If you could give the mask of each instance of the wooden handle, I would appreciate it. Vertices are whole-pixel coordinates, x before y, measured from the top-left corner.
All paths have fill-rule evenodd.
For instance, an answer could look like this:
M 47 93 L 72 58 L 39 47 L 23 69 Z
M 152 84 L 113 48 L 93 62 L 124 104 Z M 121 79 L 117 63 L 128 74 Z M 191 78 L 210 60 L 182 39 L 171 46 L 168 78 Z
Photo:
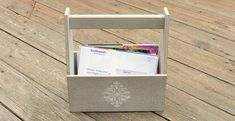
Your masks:
M 70 23 L 70 28 L 73 29 L 162 29 L 164 26 L 164 15 L 72 15 L 69 17 Z

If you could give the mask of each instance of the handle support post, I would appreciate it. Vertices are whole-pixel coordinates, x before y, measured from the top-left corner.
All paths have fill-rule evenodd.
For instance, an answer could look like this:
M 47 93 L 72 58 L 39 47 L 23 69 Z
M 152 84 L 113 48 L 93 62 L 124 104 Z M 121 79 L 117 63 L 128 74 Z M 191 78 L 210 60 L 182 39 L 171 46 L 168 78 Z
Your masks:
M 66 42 L 65 40 L 66 50 L 66 54 L 67 70 L 67 74 L 72 75 L 74 75 L 74 61 L 73 46 L 72 30 L 70 28 L 70 8 L 66 8 L 65 15 L 64 14 L 65 24 L 65 36 Z
M 164 26 L 162 30 L 161 31 L 160 47 L 160 73 L 163 74 L 167 74 L 167 66 L 168 50 L 168 39 L 169 27 L 168 23 L 169 25 L 169 13 L 167 8 L 165 6 L 164 9 Z

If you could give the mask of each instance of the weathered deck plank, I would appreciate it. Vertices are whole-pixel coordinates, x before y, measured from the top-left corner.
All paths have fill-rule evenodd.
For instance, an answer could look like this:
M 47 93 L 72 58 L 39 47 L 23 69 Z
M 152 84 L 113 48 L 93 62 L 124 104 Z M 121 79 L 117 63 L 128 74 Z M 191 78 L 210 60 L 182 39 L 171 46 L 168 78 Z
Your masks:
M 27 17 L 31 16 L 32 21 L 11 12 L 4 8 L 1 8 L 0 26 L 4 31 L 19 39 L 16 39 L 3 32 L 1 36 L 7 37 L 2 40 L 15 40 L 8 42 L 2 41 L 9 44 L 0 44 L 2 46 L 0 59 L 8 63 L 1 66 L 10 70 L 11 77 L 19 78 L 20 82 L 14 83 L 17 80 L 10 80 L 12 87 L 22 81 L 24 85 L 26 81 L 31 83 L 24 86 L 19 86 L 19 88 L 25 88 L 25 91 L 33 90 L 31 94 L 35 93 L 41 95 L 38 97 L 51 101 L 45 102 L 59 108 L 55 112 L 66 113 L 58 115 L 71 119 L 70 115 L 76 119 L 81 118 L 81 120 L 93 120 L 90 116 L 96 120 L 134 120 L 140 121 L 145 120 L 166 120 L 152 113 L 87 113 L 90 117 L 80 113 L 71 114 L 67 112 L 68 107 L 67 98 L 66 80 L 64 79 L 65 71 L 63 24 L 63 15 L 64 7 L 68 6 L 72 7 L 73 13 L 133 13 L 137 12 L 142 13 L 149 13 L 134 7 L 111 0 L 95 4 L 91 2 L 84 0 L 77 1 L 73 0 L 68 1 L 60 0 L 56 2 L 52 0 L 43 1 L 37 0 L 45 5 L 36 4 L 32 16 L 24 13 L 32 9 L 19 9 L 24 2 L 30 0 L 23 0 L 21 5 L 7 8 L 13 11 Z M 166 118 L 172 120 L 234 120 L 235 111 L 234 96 L 234 86 L 223 81 L 232 81 L 234 78 L 233 74 L 235 67 L 233 41 L 225 39 L 230 34 L 224 34 L 223 37 L 217 36 L 217 33 L 208 34 L 212 30 L 208 30 L 194 28 L 198 23 L 194 22 L 192 27 L 176 21 L 173 21 L 171 32 L 170 47 L 169 73 L 167 90 L 166 109 L 161 115 Z M 151 38 L 158 39 L 158 32 L 146 30 L 144 32 L 136 30 L 130 31 L 110 31 L 91 30 L 87 31 L 77 31 L 78 35 L 74 35 L 77 42 L 88 43 L 94 42 L 97 43 L 129 43 L 130 41 L 144 43 L 151 43 L 156 41 Z M 24 106 L 22 102 L 18 103 L 9 103 L 9 107 L 16 110 L 24 119 L 28 119 L 27 115 L 17 110 L 16 104 L 23 108 L 28 109 L 31 114 L 34 110 Z M 185 50 L 195 52 L 199 55 L 202 53 L 204 59 L 200 59 L 201 56 L 193 56 L 192 59 L 188 51 L 185 55 Z M 32 119 L 36 117 L 39 121 L 45 118 L 33 115 Z M 29 103 L 34 106 L 39 103 L 33 100 Z M 186 31 L 176 31 L 180 26 Z M 10 94 L 11 90 L 5 87 L 5 91 Z M 202 63 L 208 60 L 212 60 L 208 62 L 209 66 Z M 225 71 L 222 76 L 217 71 Z M 9 5 L 1 3 L 0 5 L 7 7 Z M 32 73 L 31 69 L 36 69 L 37 72 Z M 188 31 L 197 33 L 193 36 Z M 23 93 L 17 92 L 16 95 L 20 96 Z M 51 118 L 47 118 L 54 121 L 54 114 Z M 196 37 L 203 39 L 195 41 Z M 36 111 L 41 106 L 35 106 Z M 212 68 L 214 64 L 220 66 Z M 9 97 L 15 99 L 13 94 Z M 154 5 L 153 10 L 156 10 L 156 5 Z M 1 101 L 8 98 L 2 97 Z M 193 61 L 198 58 L 200 61 Z M 75 43 L 76 48 L 79 43 Z M 195 46 L 203 49 L 199 49 L 194 47 Z M 204 49 L 211 53 L 201 50 Z M 176 3 L 171 6 L 177 6 Z M 55 68 L 51 71 L 49 68 Z M 37 96 L 32 98 L 38 99 Z M 7 78 L 11 78 L 8 74 Z M 55 85 L 56 81 L 59 84 Z M 54 6 L 56 10 L 52 9 Z M 46 66 L 52 64 L 52 66 Z
M 205 100 L 209 102 L 212 102 L 213 105 L 217 105 L 223 103 L 223 101 L 227 102 L 228 103 L 224 105 L 229 111 L 227 112 L 232 112 L 234 114 L 233 106 L 231 108 L 231 105 L 226 105 L 232 103 L 233 104 L 233 100 L 234 98 L 230 99 L 232 100 L 224 98 L 225 100 L 224 100 L 220 102 L 213 102 L 213 100 L 209 99 L 206 97 L 210 97 L 211 94 L 206 95 L 208 96 L 202 95 L 201 96 L 200 93 L 195 93 L 198 92 L 199 91 L 194 91 L 190 94 L 195 94 L 193 93 L 199 94 L 199 95 L 196 96 L 203 97 L 202 99 L 206 98 Z M 140 40 L 137 42 L 143 42 L 144 39 L 144 42 L 150 42 L 151 38 L 157 38 L 157 36 L 152 37 L 152 35 L 156 35 L 155 33 L 147 32 L 146 32 L 145 36 L 139 36 L 139 38 L 137 33 L 137 37 L 133 38 L 136 40 Z M 214 80 L 214 83 L 219 83 L 218 86 L 223 85 L 223 86 L 227 86 L 230 88 L 226 88 L 229 89 L 231 89 L 233 86 L 230 85 L 222 82 L 219 81 L 221 80 Z M 129 34 L 124 34 L 121 36 L 132 35 L 136 35 L 135 33 L 136 32 L 130 33 L 130 30 L 128 30 Z M 185 77 L 189 76 L 187 77 L 192 77 L 192 75 L 194 73 L 196 72 L 189 71 L 190 73 Z M 42 23 L 47 23 L 47 21 L 51 21 L 46 19 L 43 21 L 39 21 Z M 211 77 L 210 76 L 206 76 L 205 78 L 204 76 L 205 80 L 207 79 L 210 80 Z M 203 78 L 198 78 L 197 81 L 198 81 L 203 84 L 203 82 L 200 82 Z M 215 96 L 218 95 L 218 98 L 221 98 L 221 96 L 222 95 L 215 94 Z M 227 89 L 225 88 L 223 88 L 222 87 L 221 91 L 226 90 Z M 56 29 L 55 31 L 61 27 L 54 27 Z M 208 82 L 208 87 L 206 88 L 210 88 L 210 84 Z M 192 89 L 190 88 L 188 89 L 186 90 L 189 91 Z M 58 14 L 58 12 L 54 13 L 56 14 L 52 14 L 54 15 Z M 206 75 L 202 73 L 200 74 L 198 75 Z M 200 88 L 200 86 L 204 87 L 201 85 L 196 88 Z M 43 16 L 41 16 L 41 18 L 46 18 Z M 222 109 L 225 107 L 219 106 L 217 107 L 222 107 Z M 182 85 L 181 84 L 180 82 L 178 86 Z M 43 9 L 40 9 L 40 11 L 43 11 Z M 32 19 L 36 20 L 38 19 L 34 18 Z M 193 80 L 192 82 L 189 83 L 193 84 Z M 212 92 L 209 93 L 216 93 L 212 91 Z M 151 33 L 147 35 L 146 35 L 147 33 Z M 51 12 L 53 11 L 51 10 L 50 10 Z M 56 15 L 55 18 L 57 18 Z M 172 45 L 174 45 L 173 42 Z M 185 84 L 185 83 L 186 82 L 182 83 Z M 199 53 L 201 52 L 200 50 Z M 195 54 L 198 55 L 200 54 Z M 191 87 L 194 88 L 196 87 Z M 207 90 L 202 90 L 205 91 Z M 138 32 L 140 33 L 142 32 Z M 183 68 L 182 66 L 181 68 Z M 176 71 L 175 73 L 177 73 Z M 175 74 L 174 76 L 176 76 Z M 181 78 L 180 80 L 182 80 Z M 173 82 L 175 82 L 174 80 Z M 187 87 L 186 85 L 185 87 Z M 228 92 L 227 90 L 226 92 Z M 226 95 L 225 93 L 224 95 Z M 223 99 L 223 95 L 222 97 Z M 225 101 L 226 99 L 227 101 Z M 52 22 L 53 24 L 53 21 Z M 142 37 L 144 38 L 141 38 Z M 209 78 L 206 78 L 207 77 Z
M 225 38 L 234 42 L 235 41 L 234 36 L 234 30 L 235 24 L 233 20 L 222 16 L 219 16 L 216 14 L 213 15 L 212 13 L 203 15 L 204 14 L 203 12 L 205 11 L 198 9 L 191 9 L 194 8 L 189 5 L 184 5 L 184 4 L 179 6 L 169 3 L 168 2 L 167 6 L 171 12 L 171 19 L 196 28 L 202 30 L 200 31 L 205 31 L 216 35 Z M 130 0 L 117 0 L 124 3 L 137 7 L 141 9 L 152 13 L 156 13 L 156 11 L 162 11 L 161 9 L 163 5 L 163 3 L 159 0 L 153 1 L 149 1 L 135 0 L 135 2 Z M 169 1 L 172 2 L 177 3 L 177 1 Z
M 189 6 L 194 9 L 199 9 L 201 10 L 211 12 L 206 14 L 208 14 L 212 15 L 223 16 L 228 18 L 233 19 L 235 18 L 235 11 L 234 9 L 235 5 L 235 1 L 231 0 L 222 0 L 224 1 L 218 0 L 217 1 L 211 0 L 192 0 L 194 1 L 186 0 L 182 0 L 180 1 L 176 1 L 178 2 L 172 1 L 167 1 L 167 3 L 173 3 L 178 6 L 179 4 L 187 6 Z
M 166 110 L 166 114 L 171 115 L 174 119 L 174 115 L 172 111 L 171 114 L 169 111 L 168 114 Z M 180 118 L 184 119 L 187 117 L 185 116 L 189 114 L 180 114 L 183 116 Z M 30 76 L 27 72 L 26 75 L 27 73 L 30 77 L 31 76 L 35 78 L 34 76 L 38 77 L 39 76 L 33 75 L 30 74 Z M 12 63 L 16 63 L 12 61 L 14 60 L 10 61 L 8 59 L 8 62 L 11 62 L 12 65 L 15 65 Z M 209 106 L 210 107 L 213 109 L 215 109 L 217 111 L 219 110 L 214 108 L 213 107 Z M 177 107 L 175 106 L 169 105 L 169 107 Z M 174 108 L 171 110 L 176 110 L 178 109 L 174 109 Z M 198 101 L 201 103 L 204 103 L 200 101 Z M 201 114 L 196 114 L 199 115 L 203 115 Z M 64 71 L 62 70 L 64 69 L 60 70 L 60 71 Z M 198 116 L 196 117 L 200 117 L 202 116 Z M 212 111 L 211 114 L 213 114 Z M 190 97 L 189 94 L 188 96 Z M 40 70 L 39 72 L 41 72 Z M 56 75 L 55 77 L 57 77 Z M 169 98 L 171 98 L 170 96 Z M 171 118 L 170 116 L 169 118 Z M 205 118 L 204 116 L 203 118 Z M 48 62 L 48 61 L 47 60 L 47 62 Z M 49 60 L 49 62 L 50 62 L 50 61 Z M 42 63 L 41 62 L 41 64 L 42 64 Z M 18 67 L 17 66 L 17 68 L 18 68 Z M 60 81 L 61 81 L 61 80 L 60 79 Z M 196 98 L 196 100 L 197 100 L 197 99 Z M 106 115 L 107 115 L 107 114 L 106 113 Z M 217 116 L 217 118 L 218 118 L 218 117 Z
M 18 71 L 22 73 L 28 77 L 26 78 L 29 78 L 28 82 L 32 84 L 31 86 L 34 88 L 38 88 L 37 93 L 43 93 L 39 95 L 45 95 L 44 96 L 40 101 L 44 101 L 50 105 L 57 103 L 57 107 L 60 107 L 61 111 L 63 108 L 64 112 L 64 113 L 68 112 L 68 104 L 67 99 L 62 99 L 67 97 L 64 94 L 61 100 L 61 93 L 57 94 L 54 90 L 60 91 L 64 86 L 63 92 L 67 91 L 66 81 L 62 82 L 65 78 L 65 73 L 62 71 L 56 71 L 59 70 L 65 70 L 65 65 L 64 65 L 59 62 L 35 49 L 21 41 L 1 31 L 0 47 L 1 51 L 1 60 L 9 64 Z M 31 106 L 36 106 L 35 109 L 36 110 L 41 106 L 36 104 L 38 103 L 30 102 L 31 104 L 23 103 L 28 101 L 33 94 L 32 94 L 26 93 L 28 94 L 25 94 L 26 97 L 22 97 L 23 99 L 26 98 L 25 100 L 22 100 L 21 105 L 26 104 L 27 104 L 25 108 L 31 108 Z M 90 119 L 85 115 L 80 113 L 76 113 L 77 116 L 82 119 Z M 5 89 L 6 92 L 9 87 L 5 84 L 5 78 L 2 78 L 3 82 L 2 82 L 1 86 L 6 88 L 6 91 Z M 20 95 L 24 96 L 25 95 L 24 94 L 20 94 L 17 96 L 18 95 L 12 95 L 12 99 L 15 96 L 19 97 L 20 99 Z M 6 98 L 2 97 L 1 100 L 2 101 L 6 99 L 6 104 L 7 102 L 12 100 L 10 100 Z M 54 100 L 54 102 L 50 102 L 43 100 L 44 98 L 52 100 Z M 10 94 L 3 92 L 2 92 L 1 96 L 7 95 L 11 95 Z M 13 81 L 17 81 L 18 79 L 14 79 L 14 76 L 11 76 Z M 27 90 L 27 87 L 20 87 L 22 88 L 26 88 Z M 35 69 L 35 72 L 31 71 Z M 50 76 L 54 76 L 51 79 Z M 40 94 L 35 94 L 35 96 L 36 96 Z M 56 64 L 56 63 L 60 63 L 61 64 Z M 45 108 L 46 107 L 41 107 L 41 108 Z M 6 72 L 5 70 L 2 72 Z M 12 90 L 8 91 L 12 92 Z M 11 99 L 14 101 L 18 101 Z M 13 107 L 11 108 L 15 108 L 17 107 Z M 4 75 L 0 76 L 3 77 Z M 27 74 L 30 73 L 32 74 Z M 14 93 L 14 88 L 13 91 Z M 47 90 L 49 89 L 50 91 Z M 32 113 L 34 112 L 29 112 Z
M 35 84 L 33 80 L 29 78 L 18 72 L 13 68 L 4 63 L 5 60 L 2 58 L 4 55 L 8 58 L 13 58 L 16 60 L 21 61 L 22 66 L 27 66 L 27 64 L 22 62 L 28 58 L 32 57 L 33 53 L 36 56 L 43 58 L 43 56 L 41 56 L 39 51 L 35 53 L 35 50 L 28 45 L 9 35 L 1 31 L 0 43 L 1 53 L 1 62 L 0 60 L 1 68 L 1 74 L 0 78 L 1 82 L 0 100 L 16 113 L 24 120 L 80 120 L 69 113 L 64 109 L 54 102 L 45 94 L 38 90 L 38 86 L 33 85 Z M 36 60 L 30 60 L 33 62 L 39 61 L 38 58 L 33 58 Z M 20 69 L 17 66 L 16 69 Z
M 48 7 L 39 3 L 37 3 L 30 19 L 35 21 L 62 34 L 63 36 L 64 34 L 64 16 L 63 14 Z M 106 32 L 98 30 L 90 29 L 88 30 L 74 30 L 74 33 L 76 34 L 73 34 L 74 38 L 74 40 L 78 42 L 89 43 L 127 43 L 126 41 L 118 39 L 112 35 L 108 34 L 106 34 Z M 46 20 L 49 22 L 44 22 Z M 104 39 L 106 38 L 111 38 L 109 39 Z M 94 41 L 89 41 L 92 40 Z
M 179 110 L 177 103 L 182 103 L 181 106 L 185 106 L 185 108 L 190 107 L 191 110 L 201 110 L 201 111 L 206 110 L 210 110 L 202 113 L 203 114 L 194 112 L 191 116 L 192 119 L 195 118 L 203 120 L 203 119 L 207 119 L 207 117 L 204 117 L 205 113 L 207 113 L 207 115 L 218 114 L 218 116 L 214 116 L 213 119 L 216 120 L 223 119 L 223 118 L 227 120 L 231 120 L 234 118 L 227 114 L 209 105 L 205 104 L 202 102 L 186 94 L 182 94 L 187 97 L 182 98 L 184 99 L 188 99 L 182 102 L 181 101 L 179 102 L 177 98 L 178 92 L 179 94 L 183 93 L 171 87 L 168 88 L 175 90 L 170 92 L 167 96 L 170 100 L 174 100 L 176 103 L 177 104 L 171 103 L 167 100 L 166 104 L 167 106 L 165 107 L 170 109 L 164 112 L 164 115 L 168 115 L 170 119 L 189 119 L 190 114 L 184 113 L 183 112 L 181 107 L 179 114 L 180 113 L 182 113 L 180 117 L 175 117 L 174 112 L 170 112 L 170 110 Z M 1 47 L 2 52 L 5 52 L 0 54 L 4 56 L 4 57 L 0 58 L 2 59 L 8 63 L 14 66 L 14 68 L 18 69 L 20 67 L 16 67 L 14 63 L 19 63 L 19 61 L 17 62 L 13 61 L 22 59 L 21 57 L 23 56 L 24 63 L 27 63 L 29 67 L 33 66 L 30 64 L 34 62 L 31 61 L 31 62 L 26 61 L 27 57 L 32 57 L 31 53 L 36 53 L 32 55 L 37 55 L 37 57 L 38 58 L 34 57 L 35 60 L 42 61 L 42 60 L 38 59 L 39 58 L 43 58 L 43 60 L 43 62 L 48 62 L 48 61 L 45 56 L 43 57 L 40 53 L 40 52 L 32 48 L 32 49 L 29 48 L 31 47 L 21 42 L 19 42 L 17 41 L 18 44 L 16 45 L 14 40 L 13 42 L 9 41 L 11 39 L 2 39 L 0 40 L 5 40 L 1 45 L 5 47 Z M 203 105 L 202 107 L 206 108 L 205 109 L 201 109 L 201 107 L 193 107 L 189 106 L 192 105 L 189 103 L 193 100 L 195 101 L 197 105 Z M 58 73 L 58 75 L 54 75 L 54 78 L 58 77 L 59 75 L 61 73 Z M 13 51 L 8 51 L 10 50 L 15 50 L 19 53 L 18 54 Z M 169 94 L 173 93 L 175 93 L 173 95 L 177 96 L 175 97 Z M 29 74 L 27 75 L 30 76 L 31 79 L 33 75 Z M 37 78 L 41 78 L 39 74 L 37 77 Z M 34 79 L 34 81 L 37 81 L 39 79 Z M 188 110 L 184 109 L 185 112 L 189 111 Z M 54 64 L 58 66 L 58 63 L 57 65 L 55 61 Z M 38 72 L 42 73 L 43 72 L 38 70 Z M 105 114 L 103 115 L 106 116 L 110 114 Z M 51 104 L 48 102 L 46 102 L 46 104 Z M 9 57 L 10 54 L 13 57 Z M 65 71 L 65 69 L 64 69 L 60 71 Z M 38 67 L 40 65 L 40 61 L 39 63 Z M 117 114 L 111 114 L 113 115 L 117 115 Z M 23 65 L 22 61 L 21 64 L 22 65 Z M 118 114 L 118 116 L 120 116 L 120 114 Z M 124 114 L 122 115 L 126 115 L 128 114 Z M 23 87 L 24 89 L 26 88 L 24 87 Z M 5 34 L 0 34 L 3 35 Z M 54 59 L 49 59 L 52 60 Z M 14 77 L 16 76 L 11 76 Z M 28 95 L 31 96 L 33 95 Z M 129 114 L 132 115 L 134 114 Z
M 230 41 L 221 37 L 208 33 L 192 27 L 179 23 L 174 21 L 170 21 L 171 28 L 170 31 L 170 36 L 180 40 L 197 47 L 210 52 L 217 55 L 221 56 L 228 59 L 235 60 L 235 52 L 234 50 L 235 42 Z M 181 29 L 178 29 L 179 28 Z
M 216 109 L 212 106 L 209 106 L 209 105 L 205 103 L 201 103 L 201 101 L 191 96 L 187 96 L 187 94 L 183 92 L 179 91 L 178 92 L 176 88 L 171 88 L 169 85 L 167 88 L 167 97 L 165 110 L 161 115 L 165 117 L 169 117 L 167 118 L 174 121 L 211 121 L 233 121 L 235 118 L 235 117 L 222 111 L 218 109 Z M 173 80 L 176 81 L 178 80 Z M 174 106 L 176 107 L 171 107 Z
M 199 99 L 208 103 L 213 106 L 218 108 L 233 115 L 235 114 L 235 105 L 234 99 L 235 101 L 235 96 L 233 92 L 235 92 L 235 88 L 232 85 L 225 83 L 206 74 L 195 70 L 183 65 L 173 61 L 170 61 L 169 67 L 168 80 L 168 84 L 173 86 Z
M 22 15 L 26 17 L 30 17 L 31 14 L 33 10 L 35 3 L 35 1 L 33 0 L 0 0 L 0 5 L 5 7 L 9 9 L 9 10 L 16 11 Z
M 230 59 L 235 60 L 235 53 L 234 49 L 235 43 L 218 36 L 200 30 L 195 28 L 175 21 L 171 21 L 170 24 L 171 25 L 170 30 L 170 36 L 174 37 L 190 44 L 208 51 L 226 58 Z M 116 2 L 116 3 L 107 4 L 104 8 L 100 10 L 104 11 L 100 13 L 104 13 L 104 12 L 108 13 L 115 13 L 118 11 L 121 13 L 125 12 L 127 13 L 147 13 L 145 12 L 134 9 L 129 10 L 129 12 L 126 9 L 130 9 L 130 7 L 126 7 L 123 12 L 123 9 L 114 10 L 110 9 L 116 6 L 121 6 L 120 3 Z M 36 17 L 38 13 L 39 14 L 44 14 L 51 13 L 50 10 L 46 10 L 46 7 L 41 10 L 37 8 L 44 7 L 39 5 L 41 4 L 37 4 L 35 8 L 36 10 L 34 14 Z M 78 10 L 77 9 L 76 13 L 93 13 L 97 9 L 93 8 L 87 8 L 81 7 L 78 12 Z M 53 26 L 52 24 L 56 22 L 61 24 L 63 24 L 63 18 L 62 20 L 58 22 L 58 19 L 56 20 L 47 26 Z M 92 6 L 97 6 L 97 4 L 90 4 L 87 0 L 85 3 Z M 159 11 L 160 7 L 158 7 L 154 6 L 154 10 Z M 146 8 L 150 7 L 152 6 L 146 6 Z M 103 6 L 99 6 L 99 8 L 103 7 L 104 5 Z M 60 32 L 64 33 L 63 30 Z M 183 29 L 178 29 L 179 27 Z M 61 19 L 63 16 L 60 16 Z M 45 2 L 49 2 L 51 1 L 47 1 Z M 99 13 L 99 12 L 98 10 L 97 13 Z M 46 17 L 45 15 L 42 16 Z M 64 10 L 60 11 L 63 12 L 63 11 Z M 59 4 L 61 3 L 56 3 Z M 109 6 L 111 7 L 106 7 Z M 61 9 L 56 9 L 59 10 Z
M 6 11 L 6 9 L 2 7 L 0 7 L 1 13 L 0 19 L 1 23 L 1 28 L 11 33 L 15 36 L 21 39 L 24 39 L 28 41 L 28 43 L 32 44 L 35 43 L 34 46 L 39 49 L 51 55 L 55 58 L 59 60 L 60 60 L 65 57 L 65 53 L 63 53 L 65 49 L 65 47 L 63 47 L 65 41 L 59 38 L 64 38 L 64 36 L 59 34 L 56 32 L 52 31 L 48 28 L 42 26 L 38 26 L 38 24 L 32 24 L 32 22 L 28 19 L 19 15 L 12 13 L 14 12 Z M 59 45 L 63 48 L 57 48 L 57 47 L 51 39 L 52 39 L 52 37 L 57 40 L 57 44 L 61 44 Z
M 220 57 L 210 53 L 208 53 L 202 50 L 186 44 L 177 40 L 176 39 L 171 37 L 170 39 L 169 46 L 170 57 L 195 68 L 219 78 L 232 84 L 235 85 L 234 78 L 235 80 L 235 72 L 231 67 L 229 60 L 222 57 Z M 133 40 L 139 40 L 138 43 L 151 43 L 153 39 L 150 40 L 145 38 L 155 38 L 159 37 L 159 34 L 157 33 L 152 32 L 152 34 L 147 33 L 149 32 L 144 33 L 143 31 L 130 33 L 130 30 L 128 34 L 125 30 L 125 32 L 120 32 L 122 31 L 116 32 L 114 31 L 116 35 L 125 39 L 128 40 L 132 39 Z M 111 9 L 116 6 L 114 5 L 120 6 L 122 6 L 118 4 L 120 3 L 108 1 L 110 2 L 105 3 L 105 8 L 102 8 L 103 6 L 102 3 L 96 4 L 95 5 L 103 10 L 102 14 L 103 13 L 111 13 L 116 11 Z M 127 13 L 125 12 L 132 13 L 146 13 L 146 12 L 139 10 L 136 9 L 129 6 L 128 8 L 127 6 L 124 12 L 122 9 L 118 9 L 120 13 Z M 231 55 L 234 54 L 234 48 L 233 50 L 234 43 L 228 43 L 227 45 L 231 44 L 231 46 L 225 46 L 230 49 Z M 133 36 L 142 36 L 142 40 L 140 39 L 136 39 L 137 37 L 133 38 Z M 85 11 L 86 8 L 80 8 L 81 11 Z M 86 3 L 87 5 L 91 5 L 92 2 Z M 73 11 L 79 11 L 78 8 L 74 8 L 75 10 Z M 191 36 L 191 33 L 187 33 L 187 36 Z M 177 37 L 178 39 L 182 36 L 186 36 L 186 35 L 182 35 Z M 180 40 L 187 41 L 182 38 Z M 63 8 L 67 7 L 64 4 Z M 208 43 L 206 41 L 206 40 L 202 42 Z M 63 4 L 58 2 L 57 4 Z M 192 52 L 196 54 L 191 54 Z M 128 38 L 124 37 L 128 36 Z M 60 9 L 57 10 L 60 11 Z M 89 12 L 90 8 L 88 11 Z M 84 41 L 79 41 L 82 42 Z M 225 52 L 228 53 L 230 52 Z

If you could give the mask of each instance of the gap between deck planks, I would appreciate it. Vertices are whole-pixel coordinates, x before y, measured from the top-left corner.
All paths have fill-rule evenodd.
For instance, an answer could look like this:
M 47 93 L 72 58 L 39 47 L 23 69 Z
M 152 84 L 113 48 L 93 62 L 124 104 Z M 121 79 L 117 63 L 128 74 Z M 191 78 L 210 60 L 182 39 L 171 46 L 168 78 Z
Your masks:
M 0 121 L 22 121 L 22 120 L 11 112 L 12 111 L 7 108 L 9 107 L 5 107 L 0 101 Z

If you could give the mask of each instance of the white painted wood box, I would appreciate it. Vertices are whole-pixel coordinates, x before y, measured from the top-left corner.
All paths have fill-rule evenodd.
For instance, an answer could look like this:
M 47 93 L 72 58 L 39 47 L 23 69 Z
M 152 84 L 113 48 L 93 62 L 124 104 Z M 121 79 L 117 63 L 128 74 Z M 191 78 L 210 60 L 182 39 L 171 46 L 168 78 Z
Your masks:
M 168 29 L 168 22 L 169 14 L 167 8 L 164 8 L 164 13 L 159 15 L 70 15 L 70 9 L 66 7 L 65 16 L 65 27 L 66 43 L 67 65 L 67 76 L 68 86 L 69 104 L 69 108 L 71 112 L 91 112 L 124 111 L 163 111 L 164 107 L 165 93 L 167 73 L 167 69 Z M 160 62 L 159 66 L 160 70 L 160 74 L 144 75 L 129 75 L 101 76 L 93 75 L 89 76 L 85 75 L 77 75 L 75 70 L 77 70 L 77 56 L 79 52 L 73 50 L 72 29 L 161 29 L 160 52 Z

